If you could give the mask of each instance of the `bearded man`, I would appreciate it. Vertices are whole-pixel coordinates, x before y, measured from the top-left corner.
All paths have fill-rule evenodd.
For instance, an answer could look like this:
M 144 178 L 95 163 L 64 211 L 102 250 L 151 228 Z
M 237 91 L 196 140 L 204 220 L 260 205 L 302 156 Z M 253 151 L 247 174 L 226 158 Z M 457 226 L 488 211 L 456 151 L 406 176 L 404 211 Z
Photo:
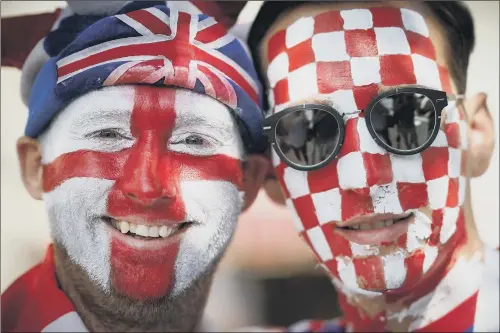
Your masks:
M 32 197 L 45 202 L 53 241 L 41 263 L 16 280 L 2 295 L 2 331 L 190 331 L 202 329 L 199 325 L 214 271 L 233 234 L 239 214 L 253 202 L 267 170 L 267 160 L 253 153 L 260 152 L 260 135 L 263 116 L 260 107 L 261 91 L 250 57 L 239 40 L 227 33 L 227 27 L 189 3 L 141 2 L 97 4 L 77 3 L 63 11 L 50 33 L 37 45 L 24 66 L 23 86 L 30 107 L 25 136 L 19 139 L 17 146 L 22 177 L 26 188 Z

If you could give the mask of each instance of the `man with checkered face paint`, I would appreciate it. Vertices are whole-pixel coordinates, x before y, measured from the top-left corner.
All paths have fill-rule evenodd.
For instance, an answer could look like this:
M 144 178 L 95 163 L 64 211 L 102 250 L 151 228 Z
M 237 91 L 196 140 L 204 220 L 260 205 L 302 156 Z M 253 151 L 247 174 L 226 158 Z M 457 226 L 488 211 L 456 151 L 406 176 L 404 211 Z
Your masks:
M 216 3 L 196 5 L 188 2 L 114 2 L 72 3 L 61 13 L 52 30 L 33 50 L 23 68 L 23 94 L 29 98 L 29 113 L 25 136 L 19 139 L 17 146 L 23 182 L 34 199 L 43 199 L 46 205 L 54 244 L 49 246 L 44 261 L 16 280 L 2 295 L 2 331 L 185 331 L 204 330 L 202 316 L 214 271 L 234 232 L 239 214 L 254 201 L 269 165 L 259 147 L 262 119 L 261 90 L 250 56 L 240 41 L 227 32 L 227 21 L 203 14 L 201 7 L 217 14 Z
M 268 96 L 268 117 L 264 122 L 263 131 L 271 143 L 270 151 L 276 181 L 270 180 L 264 185 L 268 193 L 275 201 L 286 204 L 299 234 L 313 251 L 321 267 L 329 274 L 338 293 L 344 318 L 332 321 L 304 321 L 290 327 L 290 331 L 318 332 L 365 331 L 375 332 L 388 331 L 499 331 L 498 303 L 499 297 L 498 251 L 489 248 L 479 239 L 471 209 L 469 179 L 481 175 L 488 166 L 493 149 L 493 129 L 484 94 L 464 98 L 467 63 L 474 42 L 473 23 L 469 12 L 462 4 L 454 2 L 286 2 L 264 3 L 252 27 L 248 41 Z M 307 118 L 308 140 L 302 144 L 308 158 L 295 154 L 285 142 L 297 132 L 290 123 L 299 117 Z

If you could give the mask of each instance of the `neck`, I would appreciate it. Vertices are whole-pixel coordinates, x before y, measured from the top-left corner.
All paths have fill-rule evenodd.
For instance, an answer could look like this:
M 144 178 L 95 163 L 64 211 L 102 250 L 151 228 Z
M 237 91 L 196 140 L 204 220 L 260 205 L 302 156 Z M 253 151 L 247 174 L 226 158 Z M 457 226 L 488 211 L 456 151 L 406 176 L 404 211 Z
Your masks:
M 337 279 L 332 279 L 337 290 L 346 325 L 354 331 L 414 331 L 424 327 L 429 327 L 439 319 L 447 316 L 459 304 L 475 294 L 479 288 L 482 275 L 483 260 L 483 244 L 479 239 L 477 231 L 470 226 L 474 225 L 470 207 L 465 208 L 465 226 L 463 232 L 449 241 L 454 241 L 447 253 L 443 253 L 440 261 L 436 263 L 420 281 L 406 290 L 400 290 L 381 293 L 367 292 L 360 290 L 349 290 Z
M 55 244 L 55 262 L 57 279 L 60 287 L 72 302 L 77 312 L 86 326 L 91 331 L 118 331 L 125 332 L 138 331 L 142 332 L 153 331 L 195 331 L 198 324 L 201 320 L 211 281 L 211 271 L 199 279 L 186 291 L 174 297 L 165 296 L 159 299 L 143 301 L 135 300 L 116 294 L 112 291 L 108 293 L 104 292 L 89 279 L 86 273 L 69 258 L 63 248 Z

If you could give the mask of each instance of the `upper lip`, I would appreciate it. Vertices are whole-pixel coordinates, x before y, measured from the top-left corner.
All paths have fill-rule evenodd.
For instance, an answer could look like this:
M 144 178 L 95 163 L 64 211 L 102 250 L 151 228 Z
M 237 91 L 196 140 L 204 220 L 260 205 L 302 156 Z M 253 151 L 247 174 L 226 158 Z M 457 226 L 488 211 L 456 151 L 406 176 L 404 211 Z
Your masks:
M 163 225 L 172 227 L 178 225 L 185 223 L 187 223 L 190 221 L 175 221 L 163 219 L 148 219 L 147 217 L 137 216 L 126 216 L 120 217 L 108 216 L 106 217 L 111 218 L 117 221 L 125 221 L 129 223 L 144 225 L 155 226 L 153 225 L 159 226 L 163 226 Z
M 379 221 L 382 221 L 394 219 L 401 219 L 411 214 L 409 213 L 397 214 L 387 213 L 385 214 L 372 214 L 354 218 L 346 221 L 342 221 L 338 223 L 337 224 L 338 227 L 346 227 L 359 224 L 370 223 L 375 223 Z

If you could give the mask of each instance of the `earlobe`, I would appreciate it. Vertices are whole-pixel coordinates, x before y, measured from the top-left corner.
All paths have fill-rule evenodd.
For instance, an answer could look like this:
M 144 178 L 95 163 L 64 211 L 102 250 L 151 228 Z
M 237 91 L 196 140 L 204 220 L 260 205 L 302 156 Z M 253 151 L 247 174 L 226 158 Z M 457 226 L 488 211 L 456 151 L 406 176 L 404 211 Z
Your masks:
M 26 189 L 34 199 L 41 200 L 43 192 L 43 166 L 41 162 L 41 148 L 38 141 L 29 137 L 21 137 L 17 142 L 17 150 L 22 179 Z
M 244 211 L 250 207 L 255 200 L 261 187 L 263 183 L 269 167 L 269 163 L 268 159 L 261 155 L 248 155 L 243 172 L 244 174 L 243 185 L 243 189 L 245 193 L 244 201 L 242 211 Z
M 465 112 L 467 113 L 469 125 L 468 132 L 468 152 L 467 156 L 468 162 L 468 172 L 470 177 L 478 177 L 484 174 L 488 167 L 494 150 L 494 126 L 492 118 L 487 105 L 487 96 L 483 93 L 479 93 L 474 96 L 465 100 L 464 103 Z

